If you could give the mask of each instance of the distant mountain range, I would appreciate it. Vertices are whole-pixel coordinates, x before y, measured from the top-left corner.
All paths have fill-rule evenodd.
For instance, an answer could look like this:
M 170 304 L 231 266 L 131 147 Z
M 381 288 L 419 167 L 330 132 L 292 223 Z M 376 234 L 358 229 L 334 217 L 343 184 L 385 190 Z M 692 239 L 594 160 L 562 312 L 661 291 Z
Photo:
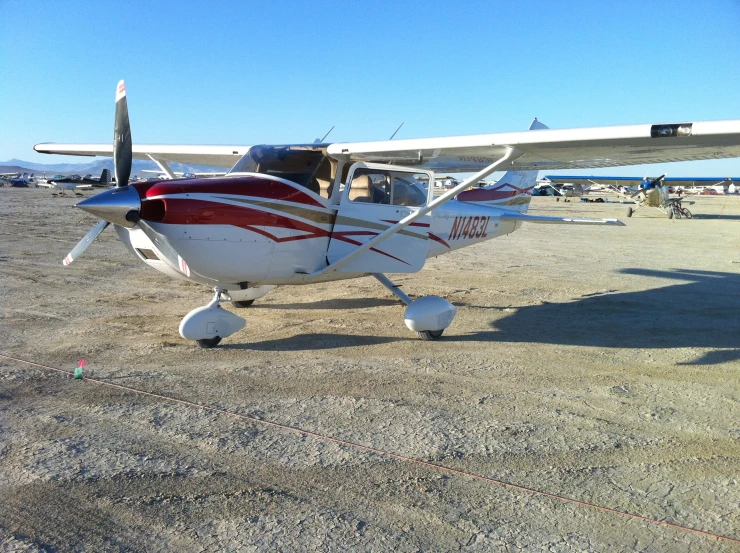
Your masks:
M 90 174 L 97 176 L 106 168 L 113 171 L 113 159 L 100 159 L 88 163 L 78 164 L 65 163 L 47 164 L 35 163 L 16 159 L 0 162 L 0 173 L 24 172 L 29 173 L 47 173 L 47 177 L 53 174 L 63 174 L 67 175 L 76 174 L 83 175 Z M 170 168 L 175 172 L 182 172 L 186 173 L 227 171 L 229 168 L 219 168 L 210 166 L 190 165 L 179 163 L 169 163 Z M 132 173 L 134 175 L 143 170 L 152 170 L 159 171 L 159 167 L 153 161 L 133 160 Z

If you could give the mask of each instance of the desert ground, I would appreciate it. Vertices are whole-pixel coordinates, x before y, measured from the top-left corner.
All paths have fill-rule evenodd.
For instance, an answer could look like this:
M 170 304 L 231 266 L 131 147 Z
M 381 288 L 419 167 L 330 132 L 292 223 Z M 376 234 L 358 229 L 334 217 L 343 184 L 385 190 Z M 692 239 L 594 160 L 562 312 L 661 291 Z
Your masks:
M 626 228 L 528 224 L 508 236 L 431 260 L 420 274 L 392 276 L 411 297 L 437 293 L 460 307 L 456 319 L 438 342 L 422 342 L 403 325 L 403 305 L 373 278 L 275 290 L 241 313 L 248 327 L 207 351 L 179 338 L 178 323 L 187 312 L 210 301 L 212 292 L 203 286 L 171 280 L 130 256 L 110 228 L 69 268 L 60 262 L 96 220 L 72 207 L 77 199 L 52 197 L 49 190 L 1 188 L 0 193 L 0 489 L 0 551 L 548 551 L 730 552 L 740 550 L 740 197 L 695 197 L 694 220 L 674 220 L 647 210 L 627 220 L 622 203 L 567 203 L 535 197 L 530 211 L 535 214 L 622 218 Z M 499 481 L 684 527 L 661 525 L 524 490 L 505 487 Z M 224 410 L 220 413 L 99 383 L 111 383 Z M 84 358 L 87 380 L 29 365 L 16 358 L 72 372 Z M 438 465 L 427 466 L 325 439 L 329 437 Z M 305 435 L 267 424 L 275 423 L 321 435 Z

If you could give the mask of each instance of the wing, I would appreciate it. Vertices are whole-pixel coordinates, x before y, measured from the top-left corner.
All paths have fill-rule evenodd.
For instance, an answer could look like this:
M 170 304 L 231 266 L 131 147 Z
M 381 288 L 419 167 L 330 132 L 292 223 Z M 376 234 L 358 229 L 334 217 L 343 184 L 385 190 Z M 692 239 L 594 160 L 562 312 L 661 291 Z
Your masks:
M 447 172 L 473 172 L 491 164 L 503 156 L 509 147 L 524 153 L 510 164 L 510 168 L 521 170 L 546 169 L 580 169 L 667 162 L 740 157 L 740 120 L 723 121 L 563 129 L 531 130 L 523 132 L 359 143 L 336 143 L 329 146 L 327 152 L 332 157 L 349 161 L 374 161 L 416 166 Z
M 159 145 L 133 144 L 133 158 L 147 160 L 154 158 L 167 162 L 173 162 L 189 164 L 222 167 L 231 167 L 249 150 L 250 146 L 172 145 Z M 64 144 L 46 143 L 38 144 L 33 148 L 40 153 L 85 156 L 96 156 L 113 157 L 113 147 L 112 142 L 108 144 Z

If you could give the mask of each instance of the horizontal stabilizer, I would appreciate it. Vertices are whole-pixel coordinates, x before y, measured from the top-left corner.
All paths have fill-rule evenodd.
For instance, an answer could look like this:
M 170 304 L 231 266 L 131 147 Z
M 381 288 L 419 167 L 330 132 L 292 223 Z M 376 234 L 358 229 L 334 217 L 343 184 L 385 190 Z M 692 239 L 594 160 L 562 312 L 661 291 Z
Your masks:
M 592 225 L 601 225 L 626 226 L 623 222 L 617 219 L 596 219 L 574 218 L 567 218 L 544 216 L 538 216 L 525 214 L 514 212 L 508 212 L 500 216 L 501 221 L 518 221 L 534 223 L 551 224 L 569 224 Z

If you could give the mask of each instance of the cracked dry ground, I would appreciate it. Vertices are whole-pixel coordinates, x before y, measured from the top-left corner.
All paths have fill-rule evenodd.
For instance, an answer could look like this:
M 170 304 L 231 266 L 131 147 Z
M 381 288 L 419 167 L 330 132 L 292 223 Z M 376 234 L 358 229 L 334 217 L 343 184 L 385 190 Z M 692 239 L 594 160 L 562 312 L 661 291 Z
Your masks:
M 72 371 L 84 357 L 88 376 L 284 424 L 535 489 L 740 540 L 740 316 L 740 199 L 697 198 L 692 222 L 641 215 L 628 220 L 625 229 L 529 225 L 510 236 L 430 261 L 421 274 L 393 276 L 410 295 L 440 294 L 461 307 L 455 321 L 439 342 L 419 342 L 402 324 L 402 306 L 371 278 L 307 287 L 279 288 L 244 312 L 249 325 L 214 350 L 199 350 L 176 334 L 181 316 L 211 299 L 204 287 L 172 281 L 131 259 L 109 229 L 68 269 L 59 261 L 96 221 L 71 208 L 74 199 L 52 198 L 43 190 L 0 189 L 3 218 L 0 246 L 0 353 Z M 642 551 L 647 552 L 740 551 L 740 544 L 569 504 L 244 420 L 103 386 L 0 358 L 0 551 Z M 623 217 L 624 205 L 564 204 L 536 197 L 531 212 L 552 215 Z

